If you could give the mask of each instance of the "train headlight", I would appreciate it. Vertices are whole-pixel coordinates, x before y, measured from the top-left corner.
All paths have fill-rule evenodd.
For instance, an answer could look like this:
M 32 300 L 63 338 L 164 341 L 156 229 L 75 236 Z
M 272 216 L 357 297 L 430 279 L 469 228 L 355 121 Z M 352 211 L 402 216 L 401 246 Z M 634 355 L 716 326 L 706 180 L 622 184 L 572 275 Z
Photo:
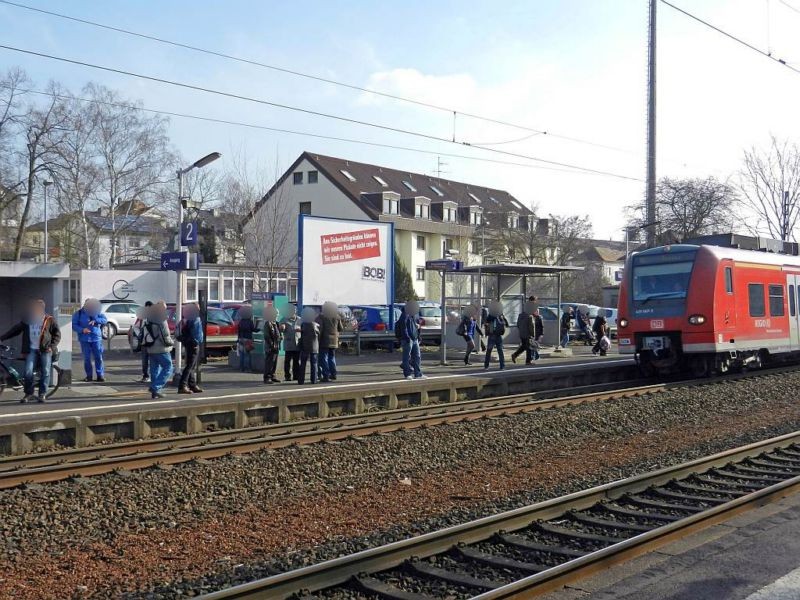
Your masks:
M 627 327 L 629 323 L 627 319 L 623 318 L 622 318 L 618 320 L 618 326 L 619 328 L 623 328 Z
M 693 325 L 701 325 L 705 323 L 707 318 L 703 315 L 697 314 L 694 315 L 692 315 L 688 318 L 688 322 Z

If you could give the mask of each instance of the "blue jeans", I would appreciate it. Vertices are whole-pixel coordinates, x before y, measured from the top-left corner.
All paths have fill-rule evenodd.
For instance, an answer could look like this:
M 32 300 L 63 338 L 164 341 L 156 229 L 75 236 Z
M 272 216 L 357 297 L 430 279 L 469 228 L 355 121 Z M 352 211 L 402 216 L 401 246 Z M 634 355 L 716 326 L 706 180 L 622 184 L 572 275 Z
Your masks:
M 80 344 L 84 362 L 84 368 L 87 378 L 91 378 L 93 374 L 92 358 L 94 361 L 94 367 L 97 377 L 104 377 L 104 371 L 103 352 L 102 341 L 81 341 Z
M 238 346 L 239 360 L 239 368 L 241 372 L 250 371 L 252 370 L 252 360 L 251 353 L 246 351 L 244 347 L 244 343 L 239 342 Z
M 317 383 L 318 367 L 318 354 L 314 353 L 300 352 L 300 365 L 298 381 L 299 384 L 304 384 L 305 382 L 306 365 L 310 361 L 310 379 L 312 384 Z
M 496 336 L 489 336 L 487 339 L 487 346 L 485 354 L 484 367 L 487 368 L 489 367 L 492 351 L 495 348 L 497 348 L 500 366 L 500 369 L 504 369 L 505 363 L 503 347 L 503 338 Z
M 422 376 L 421 365 L 421 352 L 418 340 L 402 340 L 402 365 L 403 375 L 407 377 L 412 374 L 412 368 L 414 377 L 418 378 Z
M 24 384 L 24 393 L 31 396 L 34 392 L 34 371 L 38 366 L 39 372 L 39 379 L 38 392 L 40 396 L 45 396 L 47 392 L 49 385 L 52 357 L 52 352 L 43 352 L 36 350 L 30 350 L 25 359 Z
M 570 337 L 569 336 L 569 332 L 567 332 L 562 334 L 561 345 L 562 347 L 566 347 L 569 345 L 569 341 Z
M 159 393 L 164 387 L 169 380 L 173 372 L 173 366 L 172 359 L 169 353 L 160 353 L 156 354 L 149 354 L 151 383 L 149 389 L 152 394 Z
M 320 348 L 319 359 L 323 378 L 327 379 L 336 378 L 337 374 L 336 355 L 336 348 Z

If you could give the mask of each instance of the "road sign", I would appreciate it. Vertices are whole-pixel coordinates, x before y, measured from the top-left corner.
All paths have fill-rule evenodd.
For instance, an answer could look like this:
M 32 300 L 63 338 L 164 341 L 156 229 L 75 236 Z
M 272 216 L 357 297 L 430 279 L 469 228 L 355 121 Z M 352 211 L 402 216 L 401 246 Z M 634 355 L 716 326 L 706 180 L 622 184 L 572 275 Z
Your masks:
M 180 271 L 189 269 L 189 259 L 190 253 L 186 252 L 167 252 L 161 254 L 161 270 L 169 270 Z
M 182 246 L 193 246 L 197 244 L 198 240 L 198 234 L 197 223 L 193 221 L 185 221 L 181 223 L 181 233 L 180 242 Z
M 434 260 L 426 261 L 425 266 L 426 270 L 449 271 L 460 271 L 463 267 L 463 263 L 464 262 L 452 259 L 438 259 Z

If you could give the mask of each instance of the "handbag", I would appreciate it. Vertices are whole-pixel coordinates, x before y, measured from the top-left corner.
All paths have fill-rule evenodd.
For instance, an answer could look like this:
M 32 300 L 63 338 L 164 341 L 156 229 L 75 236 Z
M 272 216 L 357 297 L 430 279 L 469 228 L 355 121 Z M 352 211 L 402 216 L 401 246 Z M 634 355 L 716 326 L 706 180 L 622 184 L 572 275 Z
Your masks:
M 245 352 L 252 352 L 254 349 L 255 345 L 252 339 L 246 339 L 243 341 L 243 345 Z

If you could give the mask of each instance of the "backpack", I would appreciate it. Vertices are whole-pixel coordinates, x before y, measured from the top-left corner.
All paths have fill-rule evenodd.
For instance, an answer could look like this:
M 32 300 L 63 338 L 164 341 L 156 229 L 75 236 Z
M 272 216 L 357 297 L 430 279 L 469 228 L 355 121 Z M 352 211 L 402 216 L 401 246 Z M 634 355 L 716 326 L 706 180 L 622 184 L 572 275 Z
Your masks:
M 505 325 L 505 319 L 501 314 L 495 318 L 492 328 L 492 334 L 498 336 L 503 336 L 506 330 Z
M 456 335 L 461 336 L 465 336 L 466 334 L 466 321 L 467 320 L 463 319 L 462 320 L 457 327 L 455 331 Z
M 156 336 L 153 332 L 152 327 L 150 322 L 144 322 L 143 327 L 141 347 L 146 348 L 152 347 L 156 341 Z
M 175 328 L 175 332 L 173 336 L 176 341 L 184 344 L 190 340 L 188 323 L 185 319 L 181 319 L 181 320 Z
M 129 344 L 132 352 L 136 353 L 141 352 L 143 346 L 144 330 L 144 322 L 140 321 L 137 325 L 136 322 L 131 329 L 131 333 L 129 336 Z

